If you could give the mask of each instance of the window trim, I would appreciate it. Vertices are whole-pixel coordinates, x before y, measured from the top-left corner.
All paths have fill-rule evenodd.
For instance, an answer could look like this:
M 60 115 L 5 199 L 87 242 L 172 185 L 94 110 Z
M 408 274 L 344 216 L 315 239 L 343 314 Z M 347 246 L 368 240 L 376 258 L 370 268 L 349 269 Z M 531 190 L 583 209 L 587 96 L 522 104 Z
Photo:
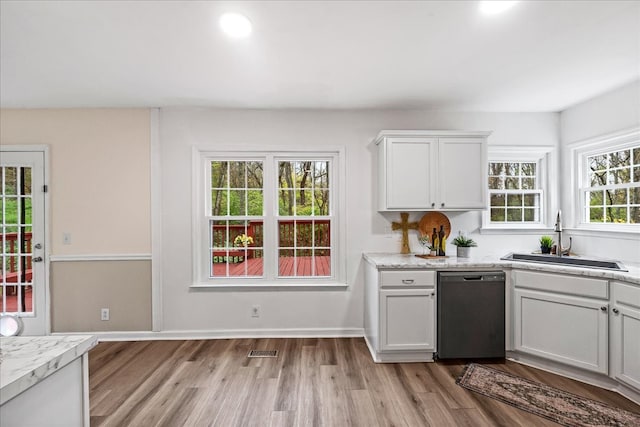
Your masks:
M 192 198 L 191 202 L 192 218 L 191 236 L 192 246 L 192 271 L 191 288 L 229 290 L 237 289 L 254 290 L 299 288 L 309 290 L 335 289 L 346 287 L 346 195 L 346 161 L 344 148 L 337 146 L 327 146 L 321 149 L 281 147 L 247 146 L 201 146 L 195 145 L 192 149 Z M 265 274 L 270 267 L 275 274 L 272 278 L 246 277 L 230 277 L 210 278 L 205 272 L 207 255 L 208 240 L 203 219 L 207 200 L 202 198 L 206 188 L 207 162 L 214 160 L 229 160 L 230 158 L 241 160 L 261 160 L 265 161 L 264 182 L 275 182 L 272 168 L 266 166 L 268 162 L 274 165 L 278 160 L 321 159 L 331 159 L 331 171 L 333 176 L 331 201 L 334 211 L 332 222 L 332 277 L 277 277 L 277 256 L 265 257 Z M 264 186 L 265 220 L 276 218 L 277 189 Z M 265 251 L 268 241 L 276 243 L 273 249 L 277 249 L 277 244 L 274 230 L 264 227 Z M 266 266 L 269 261 L 275 266 Z
M 556 165 L 555 146 L 524 146 L 502 145 L 489 145 L 486 168 L 488 168 L 490 162 L 536 162 L 538 166 L 537 171 L 538 185 L 541 190 L 540 205 L 540 221 L 533 223 L 520 223 L 514 222 L 492 223 L 490 219 L 490 202 L 488 182 L 484 183 L 487 194 L 487 207 L 482 213 L 482 221 L 481 232 L 489 234 L 503 232 L 507 233 L 512 232 L 520 233 L 524 231 L 548 231 L 552 210 L 556 205 L 556 190 L 550 184 L 557 169 Z
M 573 227 L 577 230 L 598 232 L 602 231 L 640 234 L 640 224 L 594 223 L 587 223 L 584 216 L 585 206 L 583 187 L 584 179 L 586 175 L 586 158 L 595 154 L 607 153 L 636 146 L 640 143 L 640 126 L 576 142 L 569 145 L 571 169 L 571 187 L 574 193 L 571 216 L 573 223 Z

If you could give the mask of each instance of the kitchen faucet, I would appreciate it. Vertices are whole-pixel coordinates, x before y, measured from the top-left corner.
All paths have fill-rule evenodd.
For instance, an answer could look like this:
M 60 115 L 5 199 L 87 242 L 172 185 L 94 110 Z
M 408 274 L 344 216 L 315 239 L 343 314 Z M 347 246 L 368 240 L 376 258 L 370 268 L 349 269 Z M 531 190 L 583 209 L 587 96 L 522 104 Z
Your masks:
M 572 237 L 569 237 L 570 243 L 568 248 L 562 248 L 562 232 L 561 213 L 560 209 L 557 213 L 556 221 L 554 231 L 558 233 L 558 242 L 556 246 L 556 254 L 559 258 L 563 255 L 569 255 L 571 250 L 572 242 Z

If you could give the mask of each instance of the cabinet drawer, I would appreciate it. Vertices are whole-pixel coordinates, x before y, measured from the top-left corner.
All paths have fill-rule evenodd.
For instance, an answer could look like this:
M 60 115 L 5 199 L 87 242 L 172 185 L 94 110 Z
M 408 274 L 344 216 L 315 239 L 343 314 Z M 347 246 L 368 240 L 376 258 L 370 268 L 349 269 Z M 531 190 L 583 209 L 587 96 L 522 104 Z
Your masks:
M 412 270 L 401 270 L 399 271 L 380 271 L 380 282 L 382 287 L 394 287 L 398 286 L 421 287 L 434 287 L 436 280 L 436 271 Z
M 608 281 L 606 280 L 593 278 L 534 272 L 518 270 L 512 271 L 512 279 L 516 288 L 525 288 L 546 291 L 562 293 L 595 298 L 608 299 Z

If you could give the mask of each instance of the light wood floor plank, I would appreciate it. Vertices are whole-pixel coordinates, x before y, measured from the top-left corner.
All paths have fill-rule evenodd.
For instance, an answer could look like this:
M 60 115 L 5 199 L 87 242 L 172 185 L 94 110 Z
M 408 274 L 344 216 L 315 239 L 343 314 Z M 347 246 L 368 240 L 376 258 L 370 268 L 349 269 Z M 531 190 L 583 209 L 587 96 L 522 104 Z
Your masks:
M 482 427 L 505 426 L 552 426 L 556 424 L 498 401 L 467 390 L 454 383 L 468 361 L 448 361 L 432 363 L 390 364 L 374 364 L 363 340 L 359 338 L 329 339 L 278 339 L 267 338 L 175 341 L 102 342 L 89 353 L 91 427 L 126 426 L 187 426 L 244 426 L 302 427 L 311 426 L 381 426 L 436 427 L 457 426 Z M 614 393 L 510 361 L 479 361 L 498 369 L 640 414 L 640 406 Z M 279 351 L 278 358 L 247 358 L 250 349 Z
M 420 392 L 416 394 L 417 398 L 421 400 L 425 415 L 431 425 L 439 427 L 456 426 L 457 423 L 450 409 L 448 408 L 446 403 L 439 393 L 435 392 Z
M 322 365 L 319 367 L 320 373 L 319 377 L 320 399 L 320 413 L 321 425 L 329 426 L 332 425 L 345 426 L 354 425 L 350 420 L 351 416 L 347 407 L 347 386 L 348 382 L 347 378 L 343 376 L 340 368 L 336 365 Z
M 376 414 L 371 396 L 369 391 L 364 389 L 350 390 L 348 395 L 349 399 L 350 411 L 352 415 L 351 419 L 354 426 L 371 427 L 380 426 Z
M 293 425 L 300 426 L 316 426 L 320 425 L 320 403 L 319 372 L 319 366 L 316 348 L 317 340 L 315 345 L 304 345 L 301 350 L 301 369 L 300 384 L 295 411 L 288 411 L 292 414 Z
M 270 418 L 269 427 L 293 427 L 295 419 L 295 413 L 291 411 L 273 411 Z

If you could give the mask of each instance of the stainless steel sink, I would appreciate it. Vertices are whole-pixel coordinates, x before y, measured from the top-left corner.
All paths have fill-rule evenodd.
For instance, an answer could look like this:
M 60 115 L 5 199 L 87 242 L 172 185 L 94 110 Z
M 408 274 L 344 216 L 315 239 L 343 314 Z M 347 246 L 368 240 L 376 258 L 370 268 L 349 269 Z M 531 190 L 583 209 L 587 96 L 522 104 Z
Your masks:
M 511 253 L 501 258 L 503 260 L 508 260 L 522 262 L 552 264 L 579 267 L 600 269 L 622 271 L 628 271 L 622 263 L 617 261 L 603 260 L 592 259 L 572 256 L 565 256 L 559 257 L 555 255 L 535 254 L 529 254 Z

